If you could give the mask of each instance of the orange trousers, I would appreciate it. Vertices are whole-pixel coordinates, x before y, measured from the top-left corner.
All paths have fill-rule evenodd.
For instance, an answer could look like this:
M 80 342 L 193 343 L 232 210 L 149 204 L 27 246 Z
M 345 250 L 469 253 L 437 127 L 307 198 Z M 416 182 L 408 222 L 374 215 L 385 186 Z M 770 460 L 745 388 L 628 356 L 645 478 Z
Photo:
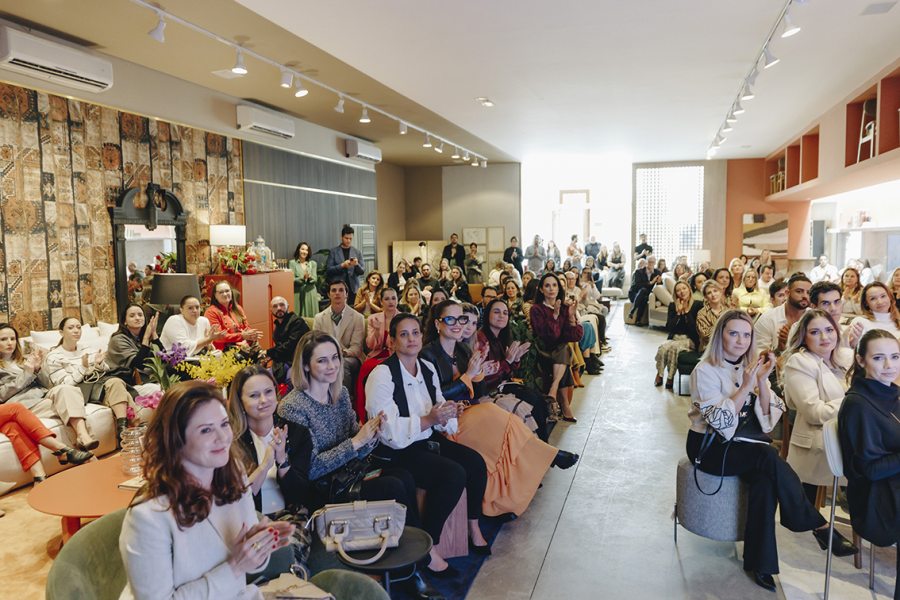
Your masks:
M 24 471 L 28 471 L 32 466 L 40 460 L 40 453 L 37 441 L 47 437 L 54 437 L 53 433 L 43 425 L 39 418 L 23 405 L 15 402 L 11 402 L 0 405 L 0 432 L 7 436 L 11 443 Z

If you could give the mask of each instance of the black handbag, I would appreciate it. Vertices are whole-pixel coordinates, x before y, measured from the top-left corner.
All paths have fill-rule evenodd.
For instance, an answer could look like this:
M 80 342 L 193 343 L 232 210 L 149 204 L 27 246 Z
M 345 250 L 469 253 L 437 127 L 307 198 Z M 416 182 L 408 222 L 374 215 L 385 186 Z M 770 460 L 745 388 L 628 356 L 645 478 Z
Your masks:
M 359 499 L 362 483 L 366 475 L 372 468 L 370 456 L 363 458 L 353 458 L 341 467 L 315 481 L 314 485 L 321 496 L 331 503 L 355 501 Z

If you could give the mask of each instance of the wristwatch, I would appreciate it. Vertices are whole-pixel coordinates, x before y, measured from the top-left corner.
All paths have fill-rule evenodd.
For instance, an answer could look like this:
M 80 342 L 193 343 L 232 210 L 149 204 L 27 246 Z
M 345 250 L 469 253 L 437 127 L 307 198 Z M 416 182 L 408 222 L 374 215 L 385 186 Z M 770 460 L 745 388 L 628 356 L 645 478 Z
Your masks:
M 276 465 L 278 469 L 282 469 L 287 468 L 291 466 L 290 460 L 288 456 L 285 456 L 285 457 L 284 461 L 280 463 L 276 463 Z

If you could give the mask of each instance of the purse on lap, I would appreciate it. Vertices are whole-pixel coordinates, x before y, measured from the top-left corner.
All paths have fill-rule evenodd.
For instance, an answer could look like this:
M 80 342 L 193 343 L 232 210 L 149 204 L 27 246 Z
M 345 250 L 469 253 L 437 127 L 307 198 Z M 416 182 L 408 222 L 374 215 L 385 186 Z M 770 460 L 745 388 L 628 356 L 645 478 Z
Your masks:
M 337 551 L 346 562 L 357 565 L 367 565 L 373 563 L 382 557 L 388 548 L 397 547 L 405 526 L 406 510 L 405 506 L 393 500 L 381 501 L 358 501 L 342 504 L 328 504 L 314 513 L 309 522 L 318 534 L 327 551 L 332 552 Z M 350 557 L 347 552 L 378 549 L 377 553 L 369 559 L 358 559 Z

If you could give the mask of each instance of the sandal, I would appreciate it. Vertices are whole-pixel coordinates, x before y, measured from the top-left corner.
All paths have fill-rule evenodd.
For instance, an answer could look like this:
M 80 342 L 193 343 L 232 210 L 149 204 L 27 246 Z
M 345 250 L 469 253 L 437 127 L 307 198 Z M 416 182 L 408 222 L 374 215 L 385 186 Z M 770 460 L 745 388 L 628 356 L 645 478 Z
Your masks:
M 66 447 L 51 453 L 58 458 L 59 464 L 64 465 L 68 464 L 79 465 L 93 458 L 94 456 L 91 452 L 73 448 Z

